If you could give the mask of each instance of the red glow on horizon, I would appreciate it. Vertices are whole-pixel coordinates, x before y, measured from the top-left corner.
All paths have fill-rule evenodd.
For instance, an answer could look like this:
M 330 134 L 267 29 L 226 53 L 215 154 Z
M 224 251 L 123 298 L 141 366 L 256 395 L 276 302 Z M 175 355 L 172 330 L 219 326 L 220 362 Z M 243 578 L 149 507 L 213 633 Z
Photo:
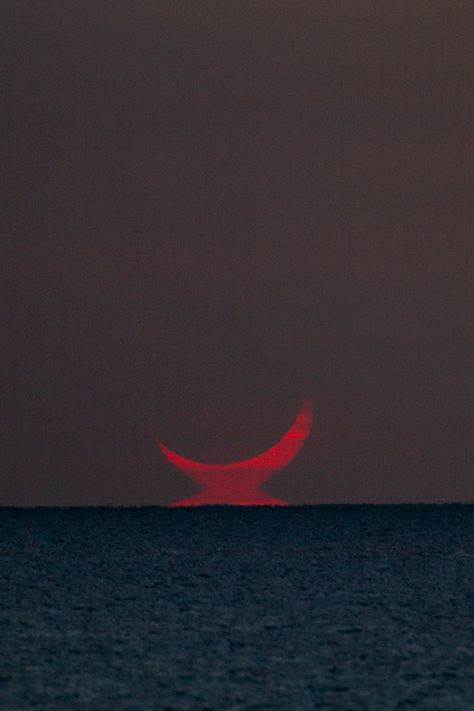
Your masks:
M 159 442 L 161 450 L 170 463 L 196 482 L 202 485 L 204 489 L 188 499 L 177 502 L 173 506 L 193 506 L 222 504 L 227 505 L 274 505 L 285 506 L 287 502 L 275 498 L 259 490 L 260 485 L 286 466 L 295 458 L 309 435 L 312 424 L 312 402 L 307 398 L 303 403 L 299 413 L 292 426 L 274 446 L 256 457 L 228 464 L 209 464 L 197 462 L 183 457 Z

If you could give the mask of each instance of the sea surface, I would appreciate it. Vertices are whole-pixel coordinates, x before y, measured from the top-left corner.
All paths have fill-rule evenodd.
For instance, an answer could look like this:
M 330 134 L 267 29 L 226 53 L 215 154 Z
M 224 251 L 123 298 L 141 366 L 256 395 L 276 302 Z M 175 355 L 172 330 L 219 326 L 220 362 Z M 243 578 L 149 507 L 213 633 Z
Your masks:
M 474 710 L 474 505 L 414 506 L 329 506 L 270 508 L 207 507 L 192 509 L 142 508 L 0 509 L 0 709 L 66 711 L 70 709 L 151 710 L 229 710 L 317 709 L 321 711 L 405 709 Z

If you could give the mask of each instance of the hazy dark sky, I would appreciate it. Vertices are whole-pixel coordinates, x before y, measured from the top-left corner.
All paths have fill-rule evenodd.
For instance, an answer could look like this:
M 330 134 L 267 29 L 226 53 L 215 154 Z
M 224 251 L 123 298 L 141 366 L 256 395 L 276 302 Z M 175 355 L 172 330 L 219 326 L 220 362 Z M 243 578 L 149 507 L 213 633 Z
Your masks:
M 13 1 L 2 6 L 6 109 L 2 131 L 6 152 L 1 264 L 5 310 L 2 363 L 6 375 L 2 389 L 3 458 L 1 504 L 166 504 L 196 489 L 164 460 L 154 440 L 158 436 L 184 455 L 210 461 L 248 458 L 274 443 L 292 421 L 308 388 L 315 401 L 316 429 L 297 460 L 268 484 L 268 492 L 294 502 L 473 501 L 468 347 L 472 315 L 471 282 L 474 23 L 472 1 L 271 0 L 34 2 Z

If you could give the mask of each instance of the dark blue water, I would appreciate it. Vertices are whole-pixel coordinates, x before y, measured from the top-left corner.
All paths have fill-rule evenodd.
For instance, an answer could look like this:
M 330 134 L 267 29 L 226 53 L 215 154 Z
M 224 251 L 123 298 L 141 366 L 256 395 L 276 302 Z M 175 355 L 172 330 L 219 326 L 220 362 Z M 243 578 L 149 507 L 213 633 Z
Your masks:
M 0 708 L 5 709 L 112 709 L 217 709 L 299 709 L 342 710 L 422 709 L 450 711 L 474 709 L 474 506 L 442 506 L 246 508 L 213 507 L 192 510 L 155 508 L 127 509 L 1 509 Z

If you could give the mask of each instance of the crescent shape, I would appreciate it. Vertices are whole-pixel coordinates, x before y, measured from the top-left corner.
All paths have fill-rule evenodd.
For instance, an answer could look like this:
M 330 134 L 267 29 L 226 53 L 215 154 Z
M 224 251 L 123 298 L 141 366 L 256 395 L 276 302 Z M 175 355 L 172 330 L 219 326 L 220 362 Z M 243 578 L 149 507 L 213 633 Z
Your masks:
M 198 483 L 205 484 L 209 483 L 209 474 L 213 479 L 216 474 L 227 475 L 250 473 L 257 477 L 259 482 L 262 482 L 287 465 L 295 458 L 306 440 L 311 430 L 313 415 L 312 401 L 308 398 L 303 401 L 299 412 L 291 427 L 275 445 L 261 454 L 249 459 L 226 464 L 208 464 L 188 459 L 171 450 L 159 441 L 159 447 L 168 461 Z

